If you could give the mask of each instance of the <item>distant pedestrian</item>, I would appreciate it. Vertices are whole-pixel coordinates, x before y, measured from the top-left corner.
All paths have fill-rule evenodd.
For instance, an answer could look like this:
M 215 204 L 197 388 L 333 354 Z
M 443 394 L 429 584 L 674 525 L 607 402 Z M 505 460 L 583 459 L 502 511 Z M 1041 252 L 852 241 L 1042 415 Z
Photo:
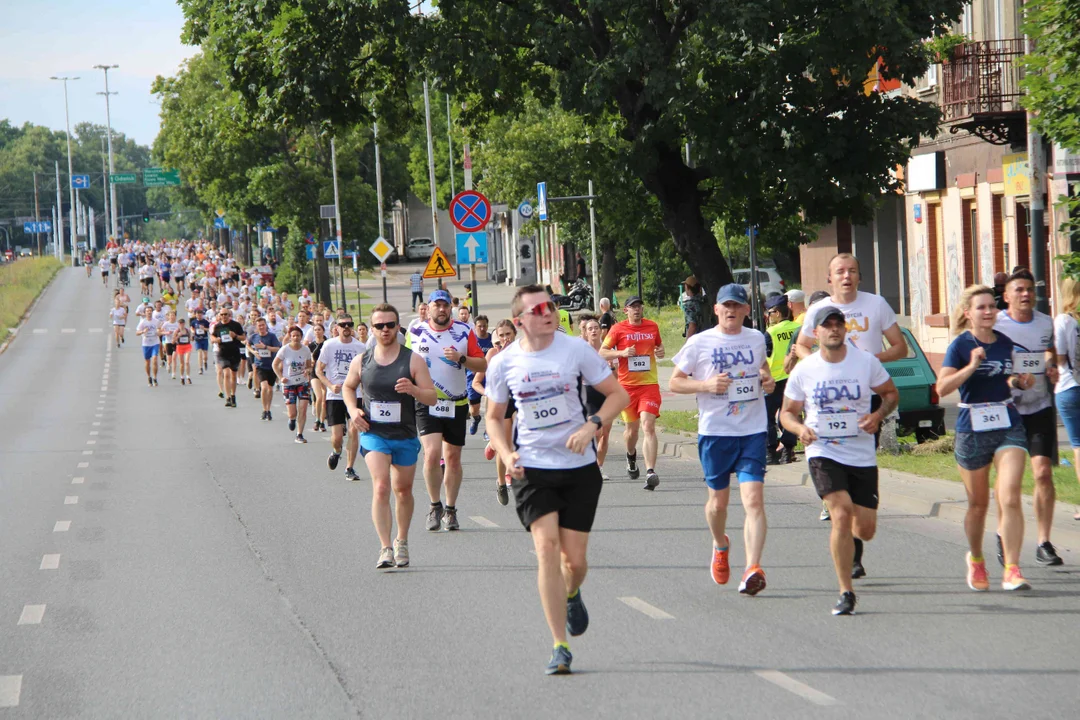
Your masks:
M 423 276 L 418 268 L 410 277 L 411 295 L 411 301 L 412 311 L 416 312 L 417 305 L 423 301 Z

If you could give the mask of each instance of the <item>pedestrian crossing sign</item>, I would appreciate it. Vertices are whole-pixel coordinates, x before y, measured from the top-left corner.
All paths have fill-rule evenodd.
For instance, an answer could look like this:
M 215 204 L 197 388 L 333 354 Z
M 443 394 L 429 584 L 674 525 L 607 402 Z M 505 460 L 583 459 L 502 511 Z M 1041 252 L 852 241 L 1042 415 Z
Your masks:
M 427 264 L 422 276 L 427 279 L 435 279 L 440 278 L 455 277 L 457 273 L 445 254 L 440 248 L 436 246 Z

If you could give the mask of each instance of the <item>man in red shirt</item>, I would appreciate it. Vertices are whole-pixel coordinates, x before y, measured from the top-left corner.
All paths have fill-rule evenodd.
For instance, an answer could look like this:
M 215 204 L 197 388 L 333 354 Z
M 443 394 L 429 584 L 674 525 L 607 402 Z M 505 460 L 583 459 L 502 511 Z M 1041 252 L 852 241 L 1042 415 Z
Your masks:
M 660 413 L 661 398 L 656 363 L 656 359 L 665 357 L 658 324 L 643 317 L 643 302 L 639 296 L 630 296 L 625 305 L 626 320 L 616 323 L 604 338 L 600 354 L 606 360 L 619 360 L 618 380 L 630 397 L 630 403 L 621 414 L 625 424 L 624 439 L 627 450 L 627 472 L 630 479 L 637 479 L 640 474 L 636 461 L 636 447 L 640 429 L 644 433 L 643 447 L 646 467 L 646 490 L 653 490 L 659 485 L 659 478 L 655 470 L 658 446 L 655 422 Z

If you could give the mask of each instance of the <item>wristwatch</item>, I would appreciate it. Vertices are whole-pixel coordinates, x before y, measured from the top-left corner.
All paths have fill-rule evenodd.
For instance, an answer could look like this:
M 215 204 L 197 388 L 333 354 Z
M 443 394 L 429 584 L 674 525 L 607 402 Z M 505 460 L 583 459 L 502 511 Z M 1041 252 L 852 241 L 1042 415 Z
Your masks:
M 596 424 L 598 428 L 602 428 L 603 422 L 599 415 L 593 415 L 588 417 L 588 421 Z

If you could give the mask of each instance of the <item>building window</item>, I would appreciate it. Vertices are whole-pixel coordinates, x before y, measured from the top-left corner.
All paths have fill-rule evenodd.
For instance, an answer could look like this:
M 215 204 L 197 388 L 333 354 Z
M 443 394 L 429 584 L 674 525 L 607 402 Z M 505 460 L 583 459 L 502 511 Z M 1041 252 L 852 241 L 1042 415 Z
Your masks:
M 1006 258 L 1008 254 L 1005 241 L 1003 217 L 1004 195 L 994 194 L 992 198 L 991 208 L 992 212 L 993 269 L 995 273 L 1006 272 Z
M 976 208 L 974 199 L 963 199 L 962 204 L 962 236 L 964 244 L 964 278 L 965 286 L 971 286 L 980 280 L 979 263 L 979 253 Z
M 942 312 L 942 299 L 945 293 L 942 286 L 944 279 L 941 269 L 944 264 L 942 254 L 943 250 L 940 204 L 936 203 L 927 203 L 927 235 L 928 239 L 927 252 L 927 262 L 929 274 L 930 297 L 931 303 L 931 314 L 938 314 Z

